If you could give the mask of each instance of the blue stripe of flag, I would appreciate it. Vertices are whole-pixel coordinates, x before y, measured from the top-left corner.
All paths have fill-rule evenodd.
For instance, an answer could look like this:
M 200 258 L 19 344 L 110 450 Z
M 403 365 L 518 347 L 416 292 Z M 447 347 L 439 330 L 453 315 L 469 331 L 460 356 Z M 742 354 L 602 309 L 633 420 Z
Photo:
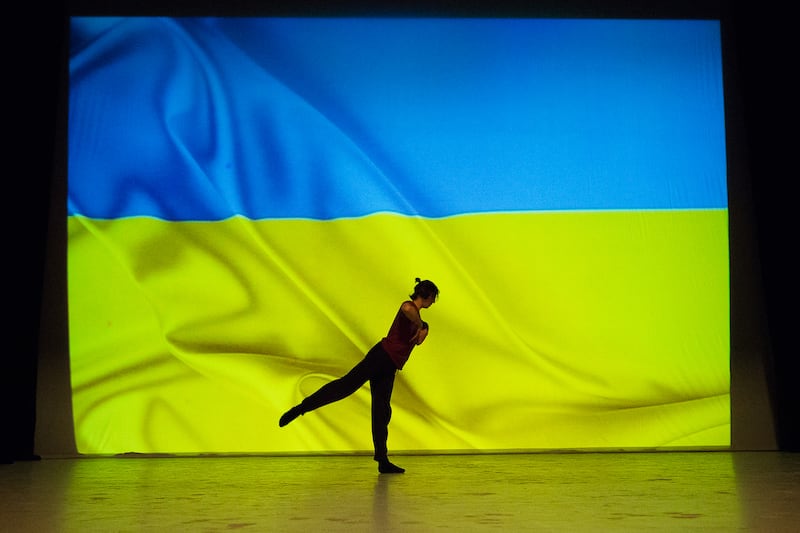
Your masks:
M 284 218 L 334 219 L 386 212 L 428 217 L 499 211 L 726 208 L 727 203 L 722 71 L 719 26 L 717 21 L 465 19 L 195 19 L 75 17 L 71 22 L 68 213 L 98 218 L 150 216 L 168 220 L 220 220 L 239 214 L 253 219 Z

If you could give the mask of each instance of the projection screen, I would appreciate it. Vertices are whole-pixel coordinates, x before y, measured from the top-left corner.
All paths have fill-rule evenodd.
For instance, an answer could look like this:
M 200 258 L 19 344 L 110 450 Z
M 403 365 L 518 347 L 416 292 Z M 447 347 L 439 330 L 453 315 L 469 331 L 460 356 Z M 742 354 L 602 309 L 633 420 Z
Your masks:
M 394 451 L 428 452 L 573 449 L 705 449 L 731 446 L 728 212 L 720 23 L 713 20 L 406 18 L 241 18 L 73 17 L 70 21 L 67 232 L 70 366 L 76 447 L 81 454 L 148 453 L 346 453 L 371 450 L 369 387 L 279 429 L 279 415 L 325 382 L 345 374 L 383 335 L 418 277 L 432 279 L 441 289 L 438 303 L 423 312 L 431 333 L 396 377 L 388 447 Z

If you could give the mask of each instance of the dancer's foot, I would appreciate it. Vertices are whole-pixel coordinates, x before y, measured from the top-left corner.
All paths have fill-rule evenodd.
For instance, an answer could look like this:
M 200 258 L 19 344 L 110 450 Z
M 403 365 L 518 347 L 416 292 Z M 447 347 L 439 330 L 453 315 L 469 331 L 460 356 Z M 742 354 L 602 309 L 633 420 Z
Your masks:
M 387 460 L 379 461 L 378 469 L 380 473 L 385 474 L 400 474 L 405 472 L 405 469 L 393 464 Z
M 300 405 L 297 405 L 288 410 L 287 412 L 282 415 L 279 421 L 279 426 L 284 427 L 292 421 L 299 416 L 303 415 Z

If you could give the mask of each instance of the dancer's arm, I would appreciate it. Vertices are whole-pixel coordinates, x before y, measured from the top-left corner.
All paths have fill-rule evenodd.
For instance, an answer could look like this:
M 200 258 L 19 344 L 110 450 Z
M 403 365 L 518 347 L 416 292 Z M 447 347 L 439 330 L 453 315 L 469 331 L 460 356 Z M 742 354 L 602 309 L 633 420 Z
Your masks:
M 427 336 L 429 328 L 427 323 L 422 320 L 418 308 L 411 302 L 406 302 L 402 304 L 401 309 L 404 315 L 417 326 L 417 331 L 411 340 L 418 345 L 422 343 Z

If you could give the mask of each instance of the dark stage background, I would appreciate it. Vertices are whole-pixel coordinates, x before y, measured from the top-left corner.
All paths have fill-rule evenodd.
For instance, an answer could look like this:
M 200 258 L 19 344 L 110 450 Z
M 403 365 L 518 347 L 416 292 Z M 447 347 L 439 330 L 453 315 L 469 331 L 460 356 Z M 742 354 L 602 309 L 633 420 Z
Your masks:
M 2 461 L 36 459 L 35 435 L 37 431 L 72 431 L 61 427 L 40 427 L 54 422 L 37 417 L 37 375 L 43 370 L 62 374 L 68 385 L 68 369 L 39 354 L 57 345 L 66 350 L 66 317 L 63 272 L 66 239 L 63 228 L 65 175 L 65 83 L 67 19 L 70 14 L 167 14 L 171 15 L 286 14 L 437 14 L 460 15 L 657 18 L 717 18 L 722 20 L 729 166 L 730 179 L 732 308 L 731 327 L 733 448 L 757 448 L 771 442 L 782 451 L 797 451 L 800 446 L 797 423 L 796 352 L 789 326 L 796 282 L 793 249 L 796 225 L 790 203 L 797 174 L 789 140 L 794 139 L 796 86 L 793 23 L 776 2 L 508 2 L 493 2 L 491 10 L 460 2 L 376 2 L 365 8 L 355 1 L 349 4 L 298 2 L 288 11 L 278 5 L 241 0 L 219 7 L 211 2 L 106 2 L 85 0 L 68 4 L 30 3 L 7 16 L 6 55 L 11 61 L 5 76 L 6 105 L 12 119 L 6 122 L 7 137 L 5 181 L 8 239 L 5 256 L 8 290 L 6 331 L 10 338 L 3 357 Z M 766 383 L 767 403 L 759 408 L 758 390 L 749 388 L 752 381 Z M 39 390 L 40 399 L 60 391 Z M 775 435 L 748 435 L 750 430 Z

